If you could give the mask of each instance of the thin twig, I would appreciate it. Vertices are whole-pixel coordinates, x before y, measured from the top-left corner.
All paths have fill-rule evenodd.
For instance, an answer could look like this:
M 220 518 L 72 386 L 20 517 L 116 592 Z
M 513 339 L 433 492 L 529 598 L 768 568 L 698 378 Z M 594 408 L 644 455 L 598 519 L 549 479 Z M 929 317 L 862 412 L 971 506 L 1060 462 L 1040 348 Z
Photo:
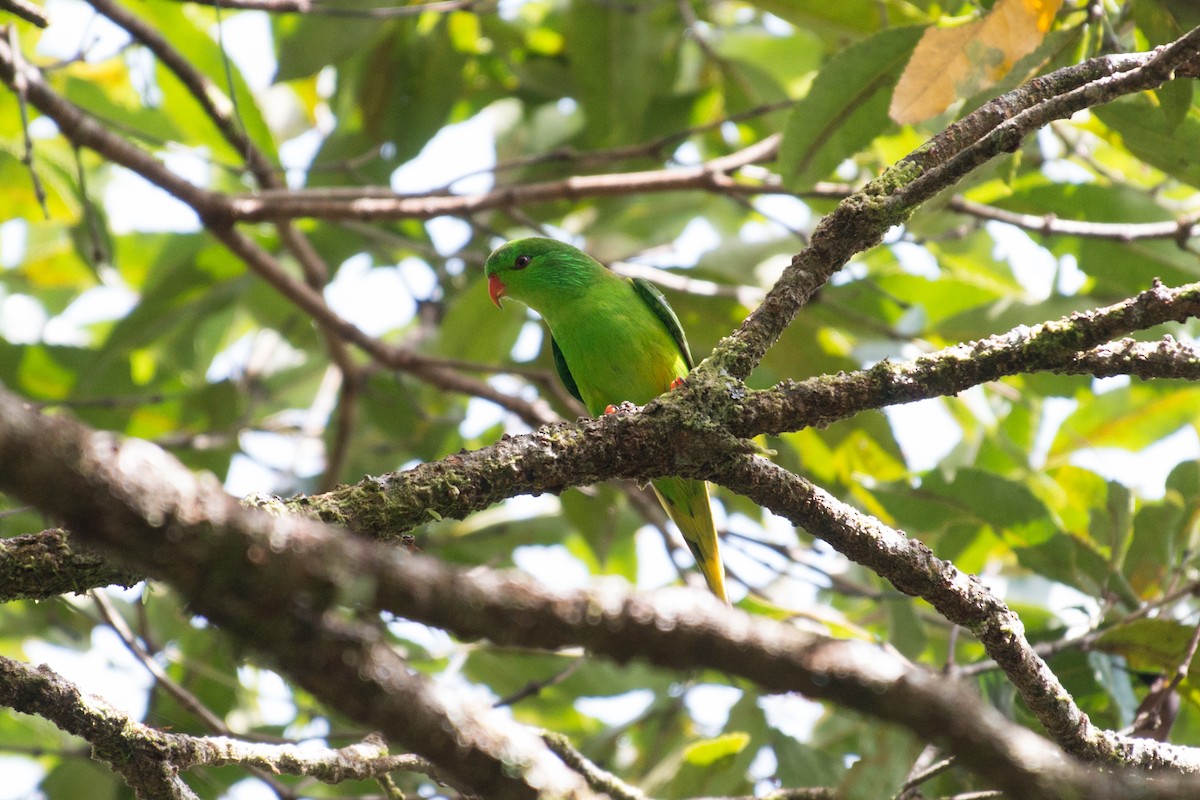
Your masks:
M 122 643 L 163 689 L 169 695 L 185 709 L 189 711 L 199 719 L 203 725 L 211 731 L 223 735 L 232 735 L 231 730 L 225 725 L 224 721 L 210 710 L 193 694 L 170 677 L 149 652 L 144 649 L 124 619 L 114 607 L 103 591 L 92 592 L 93 600 L 102 618 L 116 633 Z
M 792 107 L 798 101 L 789 99 L 772 103 L 767 103 L 711 121 L 667 134 L 639 143 L 592 150 L 578 150 L 574 147 L 564 146 L 545 152 L 499 162 L 491 167 L 462 174 L 447 183 L 442 192 L 449 193 L 451 187 L 468 178 L 483 174 L 497 175 L 516 170 L 551 163 L 570 163 L 576 166 L 594 166 L 640 158 L 660 158 L 668 148 L 674 147 L 694 136 L 710 132 L 730 123 L 736 123 Z
M 1147 223 L 1110 223 L 1063 219 L 1053 214 L 1035 215 L 1017 213 L 975 202 L 959 196 L 954 196 L 947 205 L 952 210 L 981 219 L 1002 222 L 1036 233 L 1087 238 L 1107 239 L 1124 242 L 1146 239 L 1169 239 L 1178 241 L 1200 235 L 1200 214 L 1191 214 L 1175 220 Z
M 560 180 L 509 186 L 474 195 L 400 195 L 382 188 L 327 188 L 307 190 L 275 190 L 229 197 L 224 213 L 230 221 L 265 221 L 311 217 L 332 220 L 394 220 L 406 218 L 424 219 L 447 215 L 469 216 L 485 210 L 516 207 L 545 201 L 688 190 L 723 192 L 736 190 L 742 185 L 730 177 L 731 173 L 746 165 L 772 160 L 777 155 L 780 138 L 775 134 L 734 153 L 716 158 L 696 166 L 625 173 L 576 176 Z M 747 191 L 762 191 L 761 187 L 748 186 Z
M 44 218 L 50 220 L 50 215 L 47 204 L 47 197 L 34 163 L 34 146 L 29 131 L 29 120 L 27 96 L 28 90 L 28 82 L 25 76 L 24 63 L 19 44 L 16 25 L 7 25 L 6 32 L 14 67 L 13 88 L 17 96 L 23 136 L 23 144 L 22 161 L 29 173 L 36 199 L 43 212 Z
M 602 792 L 617 800 L 647 800 L 646 795 L 639 789 L 627 783 L 614 774 L 600 768 L 577 750 L 566 736 L 555 732 L 542 731 L 542 739 L 551 750 L 568 766 L 580 774 L 595 791 Z
M 49 21 L 42 9 L 27 0 L 0 0 L 0 8 L 9 12 L 41 28 L 48 27 Z
M 100 221 L 93 205 L 88 188 L 87 176 L 80 147 L 73 147 L 73 153 L 77 169 L 77 177 L 82 208 L 82 212 L 87 222 L 87 230 L 92 249 L 90 254 L 92 262 L 96 265 L 108 263 L 109 257 L 104 248 L 100 227 Z
M 208 5 L 219 5 L 229 9 L 265 11 L 271 13 L 289 13 L 321 15 L 350 18 L 383 19 L 407 17 L 428 13 L 447 13 L 455 11 L 467 11 L 478 14 L 494 11 L 498 4 L 493 0 L 443 0 L 421 4 L 356 8 L 327 4 L 310 0 L 179 0 L 177 1 Z
M 527 698 L 537 696 L 545 689 L 560 684 L 571 676 L 585 662 L 585 658 L 576 658 L 566 668 L 544 679 L 529 681 L 525 686 L 509 695 L 494 702 L 492 706 L 497 707 L 511 706 Z

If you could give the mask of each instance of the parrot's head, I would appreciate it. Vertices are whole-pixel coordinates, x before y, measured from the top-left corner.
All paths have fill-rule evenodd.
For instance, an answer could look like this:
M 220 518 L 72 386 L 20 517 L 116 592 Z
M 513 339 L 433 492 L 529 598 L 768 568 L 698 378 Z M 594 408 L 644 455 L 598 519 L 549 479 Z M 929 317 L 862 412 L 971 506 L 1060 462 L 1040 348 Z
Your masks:
M 576 247 L 551 239 L 534 237 L 510 241 L 494 251 L 485 262 L 485 273 L 488 278 L 488 291 L 493 302 L 500 308 L 502 297 L 510 298 L 538 310 L 594 280 L 596 270 L 604 271 L 604 267 Z

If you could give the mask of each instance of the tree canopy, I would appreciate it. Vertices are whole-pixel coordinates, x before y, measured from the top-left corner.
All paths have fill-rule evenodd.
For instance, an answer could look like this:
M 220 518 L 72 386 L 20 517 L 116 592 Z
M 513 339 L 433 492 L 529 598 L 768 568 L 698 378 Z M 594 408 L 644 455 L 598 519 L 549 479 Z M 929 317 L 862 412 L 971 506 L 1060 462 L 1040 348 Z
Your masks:
M 1195 797 L 1200 765 L 1200 562 L 1200 99 L 1200 13 L 1184 0 L 932 2 L 924 0 L 448 0 L 390 5 L 362 0 L 0 0 L 0 675 L 0 772 L 12 773 L 13 797 L 278 798 L 318 797 L 919 798 L 998 790 L 1011 797 Z M 481 264 L 496 245 L 529 234 L 571 241 L 620 273 L 658 285 L 678 314 L 699 364 L 679 389 L 593 421 L 557 381 L 549 337 L 523 307 L 492 308 Z M 711 480 L 735 608 L 712 600 L 645 483 L 668 474 Z

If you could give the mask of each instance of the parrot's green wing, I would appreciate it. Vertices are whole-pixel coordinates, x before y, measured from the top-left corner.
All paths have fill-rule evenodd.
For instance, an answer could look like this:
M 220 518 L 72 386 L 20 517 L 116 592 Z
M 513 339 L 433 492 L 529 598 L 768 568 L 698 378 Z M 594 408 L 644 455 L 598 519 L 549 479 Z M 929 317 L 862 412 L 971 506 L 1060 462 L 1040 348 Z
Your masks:
M 633 287 L 640 298 L 663 323 L 677 344 L 690 371 L 695 367 L 683 329 L 675 313 L 660 290 L 652 284 L 642 278 L 631 278 Z M 556 350 L 556 362 L 559 366 L 559 374 L 574 394 L 574 382 L 568 379 L 565 364 Z
M 572 375 L 569 369 L 563 354 L 556 341 L 551 336 L 550 340 L 553 358 L 556 369 L 561 381 L 569 393 L 581 402 L 584 402 L 575 380 Z

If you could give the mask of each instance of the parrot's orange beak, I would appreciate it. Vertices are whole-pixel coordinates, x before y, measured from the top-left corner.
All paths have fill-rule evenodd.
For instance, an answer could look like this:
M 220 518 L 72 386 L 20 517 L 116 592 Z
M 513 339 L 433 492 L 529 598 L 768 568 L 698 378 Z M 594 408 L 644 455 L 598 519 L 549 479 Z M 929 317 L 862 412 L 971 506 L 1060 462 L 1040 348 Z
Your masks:
M 492 301 L 498 308 L 502 308 L 500 300 L 505 294 L 506 288 L 498 274 L 494 273 L 488 277 L 488 289 L 489 295 Z

